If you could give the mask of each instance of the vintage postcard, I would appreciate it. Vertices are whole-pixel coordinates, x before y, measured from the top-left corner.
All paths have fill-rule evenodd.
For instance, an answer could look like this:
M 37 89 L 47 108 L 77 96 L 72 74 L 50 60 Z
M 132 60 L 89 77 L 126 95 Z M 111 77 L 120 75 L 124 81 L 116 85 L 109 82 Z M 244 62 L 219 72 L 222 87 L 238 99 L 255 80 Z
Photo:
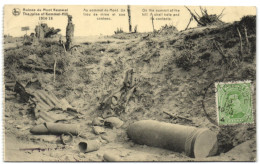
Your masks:
M 3 40 L 4 72 L 4 161 L 68 161 L 72 162 L 85 161 L 138 161 L 256 161 L 256 7 L 214 6 L 189 6 L 93 5 L 4 5 L 4 36 Z

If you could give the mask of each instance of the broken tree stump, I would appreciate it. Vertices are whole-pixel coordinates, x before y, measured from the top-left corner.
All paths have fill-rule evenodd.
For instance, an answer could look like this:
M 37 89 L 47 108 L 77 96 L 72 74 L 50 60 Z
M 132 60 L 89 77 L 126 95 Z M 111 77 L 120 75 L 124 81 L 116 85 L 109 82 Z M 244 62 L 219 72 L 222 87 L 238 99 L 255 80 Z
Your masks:
M 131 19 L 131 10 L 130 5 L 127 5 L 128 16 L 129 30 L 130 34 L 132 32 L 132 28 Z
M 40 23 L 42 24 L 38 24 L 35 28 L 36 37 L 39 39 L 49 38 L 54 35 L 55 35 L 61 31 L 60 29 L 55 29 L 52 27 L 47 27 L 49 26 L 45 23 Z
M 152 24 L 153 32 L 155 32 L 154 23 L 154 18 L 152 13 L 151 12 L 151 16 Z
M 43 39 L 44 37 L 44 31 L 41 25 L 37 25 L 35 28 L 36 37 L 40 39 Z
M 72 22 L 72 16 L 70 15 L 68 15 L 68 23 L 66 29 L 66 42 L 65 46 L 67 51 L 71 49 L 73 43 L 74 31 L 74 24 Z

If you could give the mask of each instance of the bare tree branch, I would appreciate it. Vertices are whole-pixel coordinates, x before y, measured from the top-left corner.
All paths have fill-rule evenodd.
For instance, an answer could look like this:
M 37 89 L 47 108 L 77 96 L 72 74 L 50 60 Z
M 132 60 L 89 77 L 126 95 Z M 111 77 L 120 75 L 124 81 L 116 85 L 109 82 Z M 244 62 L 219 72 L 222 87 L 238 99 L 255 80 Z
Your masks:
M 194 12 L 199 18 L 200 16 L 196 11 L 195 9 Z
M 240 44 L 240 58 L 242 61 L 242 56 L 243 46 L 241 32 L 240 34 L 239 28 L 237 28 L 238 36 L 239 34 Z
M 247 33 L 247 29 L 245 25 L 244 27 L 244 30 L 245 34 L 246 42 L 248 50 L 250 49 L 250 46 Z
M 208 16 L 208 13 L 206 8 L 205 7 L 204 11 L 207 16 Z
M 205 26 L 206 24 L 201 22 L 200 20 L 199 22 L 199 18 L 195 15 L 193 13 L 188 7 L 184 6 L 190 13 L 192 17 L 196 20 L 196 22 L 202 26 Z
M 200 5 L 200 11 L 202 15 L 204 15 L 202 7 Z
M 219 19 L 223 17 L 223 13 L 225 9 L 225 7 L 217 17 Z
M 186 30 L 187 30 L 190 24 L 193 19 L 192 15 L 191 17 L 188 24 L 187 25 L 185 29 Z

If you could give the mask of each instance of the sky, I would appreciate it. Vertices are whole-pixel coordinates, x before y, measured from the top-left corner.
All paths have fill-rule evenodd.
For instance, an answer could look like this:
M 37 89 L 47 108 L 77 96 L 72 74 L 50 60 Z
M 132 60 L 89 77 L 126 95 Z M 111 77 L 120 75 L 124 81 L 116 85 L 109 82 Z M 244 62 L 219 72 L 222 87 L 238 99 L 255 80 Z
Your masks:
M 127 6 L 125 5 L 115 6 L 117 5 L 105 6 L 86 5 L 78 6 L 47 5 L 45 6 L 6 5 L 4 8 L 4 35 L 8 34 L 14 36 L 23 36 L 26 32 L 21 30 L 22 27 L 29 26 L 30 30 L 27 31 L 28 34 L 34 31 L 36 25 L 40 23 L 47 23 L 49 27 L 60 28 L 61 30 L 60 34 L 65 35 L 67 23 L 67 13 L 73 16 L 72 20 L 75 25 L 74 34 L 76 36 L 106 35 L 112 35 L 117 28 L 121 28 L 128 33 L 128 23 Z M 154 17 L 154 27 L 157 31 L 159 29 L 164 25 L 174 25 L 179 30 L 185 29 L 190 19 L 190 15 L 187 9 L 183 6 L 151 6 L 131 5 L 131 17 L 133 30 L 136 25 L 138 32 L 149 32 L 153 30 L 151 18 L 151 12 Z M 220 14 L 223 9 L 225 8 L 223 18 L 222 16 L 222 21 L 227 22 L 232 22 L 240 20 L 244 15 L 256 15 L 256 8 L 254 7 L 215 7 L 207 6 L 208 14 Z M 199 6 L 187 6 L 193 11 L 195 10 L 199 15 L 201 15 Z M 13 15 L 14 8 L 20 10 L 19 15 Z M 196 27 L 197 23 L 193 20 L 189 27 Z M 97 18 L 101 18 L 103 17 L 112 19 L 110 20 L 97 20 Z M 172 14 L 172 16 L 163 16 L 163 14 Z M 157 20 L 159 19 L 166 18 L 171 20 Z M 95 12 L 99 16 L 92 16 Z M 50 16 L 50 14 L 57 14 L 54 16 Z M 91 17 L 86 15 L 91 14 Z M 106 14 L 102 16 L 101 14 Z M 157 16 L 158 14 L 162 15 Z

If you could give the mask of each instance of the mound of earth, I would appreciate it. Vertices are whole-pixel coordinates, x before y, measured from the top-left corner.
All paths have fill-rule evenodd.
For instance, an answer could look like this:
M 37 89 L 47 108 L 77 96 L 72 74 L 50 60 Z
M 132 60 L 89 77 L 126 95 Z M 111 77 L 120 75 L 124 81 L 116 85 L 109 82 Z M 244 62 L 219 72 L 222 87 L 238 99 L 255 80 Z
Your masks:
M 215 82 L 225 82 L 251 80 L 253 88 L 253 108 L 255 114 L 256 104 L 256 33 L 255 16 L 248 16 L 235 23 L 218 26 L 199 27 L 178 32 L 171 28 L 164 28 L 160 34 L 149 33 L 145 34 L 118 34 L 108 37 L 97 39 L 96 43 L 81 38 L 79 44 L 69 52 L 65 52 L 62 46 L 56 41 L 43 41 L 38 44 L 9 47 L 4 50 L 4 69 L 5 81 L 18 81 L 25 86 L 33 79 L 37 79 L 43 88 L 56 95 L 58 99 L 65 99 L 73 108 L 77 108 L 78 114 L 74 120 L 65 120 L 70 123 L 80 124 L 85 135 L 89 138 L 100 139 L 100 135 L 95 135 L 92 131 L 91 122 L 96 117 L 118 117 L 125 123 L 120 129 L 107 129 L 108 141 L 104 141 L 100 150 L 86 154 L 79 153 L 75 144 L 81 137 L 76 137 L 73 144 L 64 146 L 56 142 L 58 137 L 44 136 L 38 137 L 30 133 L 29 129 L 38 123 L 29 107 L 16 99 L 5 99 L 5 152 L 6 160 L 21 161 L 102 161 L 104 153 L 111 150 L 124 161 L 204 161 L 213 160 L 226 161 L 230 160 L 239 161 L 255 161 L 256 124 L 238 124 L 230 126 L 217 126 L 215 87 Z M 219 152 L 217 156 L 204 159 L 189 158 L 184 154 L 147 146 L 133 144 L 128 138 L 124 130 L 134 121 L 150 119 L 178 124 L 208 128 L 218 135 Z M 38 147 L 54 149 L 42 152 L 12 150 L 18 148 Z M 240 156 L 244 152 L 248 152 L 250 156 Z M 172 113 L 175 117 L 170 116 L 164 113 Z M 54 64 L 56 71 L 53 75 Z M 11 155 L 16 157 L 10 159 Z

